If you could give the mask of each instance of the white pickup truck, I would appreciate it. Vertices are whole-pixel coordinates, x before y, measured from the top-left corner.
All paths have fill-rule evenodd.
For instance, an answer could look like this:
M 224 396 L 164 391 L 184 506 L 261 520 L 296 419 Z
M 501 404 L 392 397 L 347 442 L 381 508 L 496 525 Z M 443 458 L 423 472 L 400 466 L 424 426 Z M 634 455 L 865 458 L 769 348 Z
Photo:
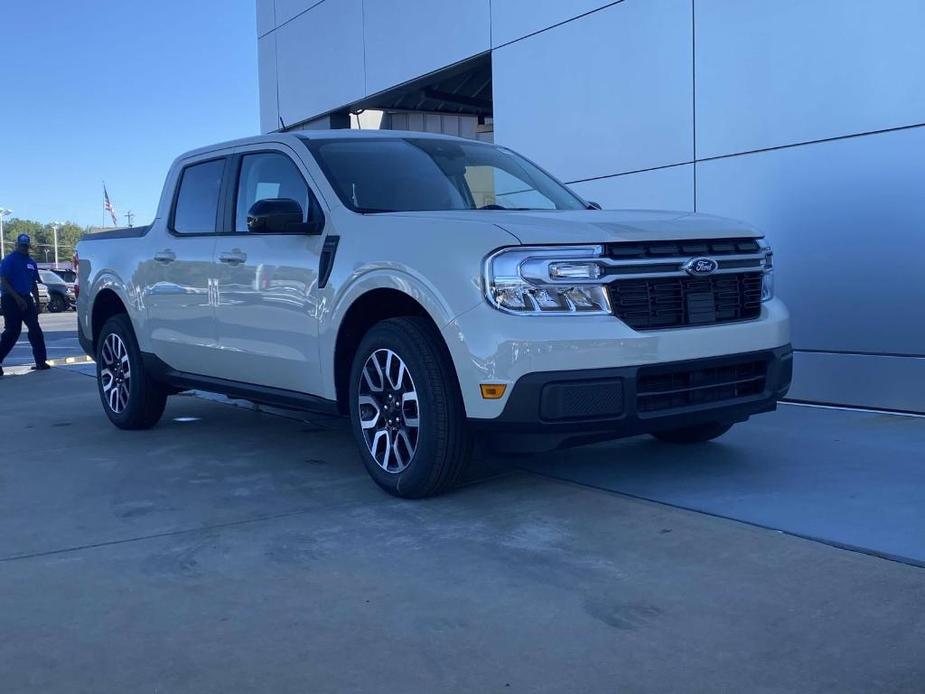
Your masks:
M 744 223 L 699 214 L 653 211 L 606 211 L 582 199 L 533 163 L 504 147 L 424 133 L 342 130 L 273 134 L 205 147 L 180 156 L 169 171 L 154 223 L 149 226 L 88 235 L 79 245 L 79 335 L 85 351 L 96 360 L 102 407 L 115 426 L 128 429 L 151 428 L 162 416 L 167 396 L 192 387 L 273 405 L 348 417 L 366 468 L 377 483 L 396 496 L 423 497 L 452 487 L 467 464 L 475 441 L 501 450 L 535 451 L 646 433 L 670 443 L 710 441 L 753 414 L 773 410 L 789 386 L 792 371 L 788 311 L 773 295 L 772 253 L 760 234 Z

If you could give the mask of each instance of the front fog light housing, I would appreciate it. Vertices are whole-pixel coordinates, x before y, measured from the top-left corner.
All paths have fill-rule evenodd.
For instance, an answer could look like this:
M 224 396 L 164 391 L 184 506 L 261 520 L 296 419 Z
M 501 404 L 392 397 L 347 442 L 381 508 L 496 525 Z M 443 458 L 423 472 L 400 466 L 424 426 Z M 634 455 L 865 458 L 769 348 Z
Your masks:
M 484 277 L 486 300 L 500 311 L 522 315 L 548 315 L 553 314 L 580 315 L 599 315 L 612 313 L 604 278 L 605 270 L 601 264 L 592 260 L 601 256 L 603 249 L 599 246 L 515 248 L 507 249 L 492 254 L 485 260 Z
M 763 274 L 761 292 L 761 301 L 764 302 L 771 300 L 774 296 L 773 252 L 769 244 L 762 239 L 759 244 L 764 254 L 762 265 Z
M 766 270 L 763 275 L 762 279 L 761 296 L 761 301 L 764 302 L 771 300 L 774 296 L 774 277 L 773 270 Z

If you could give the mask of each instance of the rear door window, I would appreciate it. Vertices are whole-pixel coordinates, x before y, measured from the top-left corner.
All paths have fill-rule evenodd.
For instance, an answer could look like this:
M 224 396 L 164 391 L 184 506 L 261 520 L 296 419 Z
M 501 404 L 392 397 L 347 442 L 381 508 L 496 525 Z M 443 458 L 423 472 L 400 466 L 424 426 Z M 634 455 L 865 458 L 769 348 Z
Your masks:
M 225 166 L 225 158 L 188 166 L 182 172 L 175 206 L 173 228 L 177 233 L 212 233 L 216 231 L 220 192 Z

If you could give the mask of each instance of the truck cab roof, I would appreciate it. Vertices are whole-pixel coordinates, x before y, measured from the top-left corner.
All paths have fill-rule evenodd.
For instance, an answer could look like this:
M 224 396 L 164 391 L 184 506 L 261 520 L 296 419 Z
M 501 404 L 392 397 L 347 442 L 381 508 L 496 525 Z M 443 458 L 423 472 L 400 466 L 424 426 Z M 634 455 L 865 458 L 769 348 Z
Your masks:
M 409 137 L 419 139 L 443 139 L 471 143 L 476 141 L 450 135 L 415 131 L 386 130 L 324 129 L 322 130 L 307 130 L 269 133 L 261 135 L 235 139 L 201 147 L 183 153 L 178 159 L 184 159 L 215 151 L 228 149 L 241 146 L 273 142 L 278 143 L 282 142 L 295 143 L 300 140 L 343 139 L 380 139 Z

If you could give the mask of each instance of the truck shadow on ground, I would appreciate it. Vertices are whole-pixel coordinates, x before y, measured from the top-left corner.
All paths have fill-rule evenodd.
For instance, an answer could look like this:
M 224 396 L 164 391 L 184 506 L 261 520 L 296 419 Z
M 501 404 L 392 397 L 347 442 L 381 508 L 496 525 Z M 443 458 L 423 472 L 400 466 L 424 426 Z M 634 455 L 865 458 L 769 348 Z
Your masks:
M 610 489 L 621 480 L 632 481 L 636 484 L 657 485 L 662 481 L 676 486 L 685 480 L 694 485 L 710 480 L 736 475 L 759 462 L 746 445 L 722 439 L 704 444 L 682 445 L 665 444 L 645 436 L 638 436 L 625 439 L 546 452 L 513 456 L 499 453 L 485 453 L 484 457 L 474 462 L 470 475 L 473 482 L 518 471 L 523 471 L 594 486 L 605 486 Z
M 673 445 L 657 441 L 647 436 L 636 437 L 540 453 L 513 455 L 484 449 L 477 445 L 472 461 L 460 481 L 461 489 L 476 484 L 486 484 L 517 473 L 532 473 L 612 489 L 615 479 L 656 486 L 661 482 L 674 486 L 686 479 L 693 485 L 741 473 L 743 469 L 758 463 L 749 445 L 738 442 L 730 435 L 709 443 L 689 445 Z M 362 471 L 362 463 L 346 420 L 260 408 L 261 416 L 288 419 L 292 431 L 308 438 L 317 437 L 328 442 L 337 441 L 342 454 L 334 457 L 313 454 L 308 444 L 302 472 L 308 477 L 322 468 L 351 472 Z M 200 397 L 230 405 L 225 397 L 196 393 Z M 254 409 L 251 404 L 244 404 L 245 409 Z

